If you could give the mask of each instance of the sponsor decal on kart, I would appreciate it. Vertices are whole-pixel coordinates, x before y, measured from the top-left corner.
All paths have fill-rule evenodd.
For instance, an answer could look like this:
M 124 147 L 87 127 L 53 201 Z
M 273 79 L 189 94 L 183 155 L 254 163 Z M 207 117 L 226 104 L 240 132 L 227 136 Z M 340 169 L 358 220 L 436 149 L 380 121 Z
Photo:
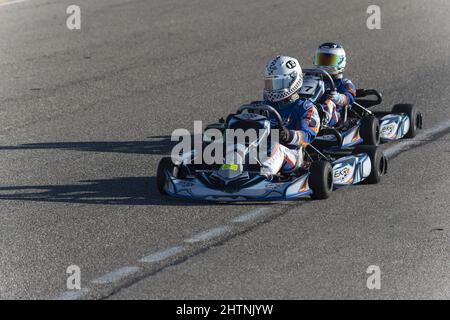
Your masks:
M 336 140 L 336 137 L 333 135 L 321 135 L 323 136 L 319 136 L 315 139 L 317 140 L 332 141 Z
M 380 129 L 380 137 L 383 139 L 387 139 L 391 140 L 396 139 L 398 126 L 395 122 L 388 122 L 390 123 L 382 124 L 382 125 Z
M 408 131 L 410 126 L 410 122 L 409 117 L 405 115 L 395 114 L 385 115 L 382 119 L 381 117 L 380 130 L 380 135 L 381 139 L 386 140 L 397 140 L 402 138 Z
M 353 166 L 349 164 L 336 168 L 333 172 L 333 179 L 334 183 L 339 184 L 352 184 L 353 180 L 353 176 L 354 170 Z
M 192 182 L 180 180 L 177 180 L 177 187 L 182 188 L 189 188 L 193 186 L 194 184 Z
M 333 164 L 333 181 L 336 187 L 342 186 L 346 186 L 358 183 L 369 175 L 371 170 L 371 166 L 369 157 L 365 154 L 360 154 L 346 157 L 336 160 Z

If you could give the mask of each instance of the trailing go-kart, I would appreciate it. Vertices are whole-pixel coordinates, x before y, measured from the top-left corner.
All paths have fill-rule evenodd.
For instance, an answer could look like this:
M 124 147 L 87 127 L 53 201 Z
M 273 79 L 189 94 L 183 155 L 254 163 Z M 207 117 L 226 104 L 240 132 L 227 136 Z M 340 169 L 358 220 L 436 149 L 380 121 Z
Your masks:
M 382 104 L 382 96 L 377 90 L 371 89 L 360 89 L 356 91 L 356 100 L 350 108 L 344 108 L 342 115 L 342 120 L 334 128 L 339 131 L 342 137 L 342 142 L 341 146 L 336 146 L 335 142 L 336 138 L 332 135 L 323 134 L 317 137 L 315 141 L 316 146 L 326 147 L 331 140 L 334 147 L 349 147 L 361 144 L 377 146 L 382 142 L 387 142 L 397 140 L 404 138 L 412 138 L 416 136 L 418 130 L 422 128 L 422 115 L 413 104 L 398 104 L 393 107 L 391 112 L 370 111 L 369 108 Z M 331 76 L 325 71 L 321 69 L 305 69 L 304 83 L 299 92 L 303 98 L 316 102 L 322 95 L 326 91 L 335 91 L 335 85 Z
M 240 107 L 235 114 L 229 116 L 226 121 L 219 122 L 208 127 L 218 129 L 226 134 L 226 129 L 242 130 L 257 129 L 260 134 L 257 138 L 242 145 L 234 145 L 235 149 L 245 150 L 245 156 L 239 161 L 219 165 L 195 164 L 195 160 L 198 155 L 196 151 L 187 152 L 178 159 L 167 157 L 160 161 L 157 172 L 157 187 L 161 194 L 180 198 L 200 200 L 223 201 L 255 201 L 266 200 L 273 201 L 294 199 L 310 196 L 314 199 L 325 199 L 329 197 L 333 189 L 344 187 L 363 182 L 372 183 L 378 183 L 382 175 L 386 173 L 387 167 L 387 161 L 382 151 L 375 146 L 357 146 L 353 148 L 342 148 L 342 136 L 338 130 L 330 128 L 324 128 L 320 133 L 333 136 L 334 140 L 328 141 L 328 147 L 322 150 L 314 145 L 309 145 L 303 152 L 303 162 L 299 168 L 292 172 L 280 172 L 269 179 L 265 176 L 260 174 L 260 163 L 252 164 L 248 161 L 252 153 L 252 149 L 260 146 L 263 137 L 268 137 L 271 133 L 271 127 L 280 128 L 284 125 L 282 119 L 276 110 L 270 106 L 259 103 L 252 103 Z M 271 124 L 270 119 L 275 119 L 276 125 Z M 205 138 L 206 144 L 212 143 Z

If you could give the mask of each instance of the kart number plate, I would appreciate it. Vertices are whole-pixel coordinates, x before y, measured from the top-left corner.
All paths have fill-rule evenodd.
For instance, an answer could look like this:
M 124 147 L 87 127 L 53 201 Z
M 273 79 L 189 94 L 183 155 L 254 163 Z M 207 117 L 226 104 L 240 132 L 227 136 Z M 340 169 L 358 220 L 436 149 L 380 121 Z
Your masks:
M 220 169 L 222 170 L 226 170 L 237 171 L 238 169 L 238 165 L 236 164 L 223 164 Z

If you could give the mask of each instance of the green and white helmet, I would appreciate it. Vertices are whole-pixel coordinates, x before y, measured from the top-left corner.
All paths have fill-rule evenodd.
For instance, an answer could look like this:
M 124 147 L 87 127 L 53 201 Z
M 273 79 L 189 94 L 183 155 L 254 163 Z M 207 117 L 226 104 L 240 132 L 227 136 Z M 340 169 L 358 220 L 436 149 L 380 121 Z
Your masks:
M 346 54 L 344 48 L 340 44 L 336 43 L 328 42 L 320 45 L 315 54 L 313 63 L 316 67 L 325 69 L 329 73 L 334 76 L 342 74 L 346 65 Z
M 297 59 L 286 56 L 278 56 L 271 60 L 270 60 L 266 66 L 265 72 L 265 76 L 264 99 L 271 102 L 277 102 L 285 100 L 297 92 L 302 85 L 303 81 L 303 76 L 301 67 Z

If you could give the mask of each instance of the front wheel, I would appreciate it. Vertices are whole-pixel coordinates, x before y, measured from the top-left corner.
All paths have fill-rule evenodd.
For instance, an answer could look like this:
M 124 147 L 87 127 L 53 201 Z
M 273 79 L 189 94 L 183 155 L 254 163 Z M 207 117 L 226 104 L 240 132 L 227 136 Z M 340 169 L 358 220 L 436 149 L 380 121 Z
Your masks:
M 363 181 L 369 184 L 376 184 L 380 182 L 381 178 L 387 171 L 387 159 L 382 151 L 378 147 L 374 146 L 356 146 L 352 153 L 353 155 L 364 153 L 368 155 L 371 162 L 371 170 L 370 175 Z
M 168 179 L 167 174 L 171 174 L 174 178 L 178 176 L 179 168 L 172 161 L 171 157 L 165 157 L 160 160 L 157 170 L 157 188 L 160 194 L 163 195 L 167 195 L 167 192 L 165 191 L 165 187 L 167 183 Z
M 311 163 L 309 170 L 309 176 L 308 181 L 309 185 L 313 192 L 311 196 L 314 199 L 328 199 L 333 189 L 333 182 L 332 167 L 330 163 L 326 161 L 315 161 Z
M 370 116 L 366 116 L 361 120 L 360 133 L 364 145 L 377 146 L 379 145 L 380 141 L 380 126 L 379 121 L 375 116 L 371 115 Z

